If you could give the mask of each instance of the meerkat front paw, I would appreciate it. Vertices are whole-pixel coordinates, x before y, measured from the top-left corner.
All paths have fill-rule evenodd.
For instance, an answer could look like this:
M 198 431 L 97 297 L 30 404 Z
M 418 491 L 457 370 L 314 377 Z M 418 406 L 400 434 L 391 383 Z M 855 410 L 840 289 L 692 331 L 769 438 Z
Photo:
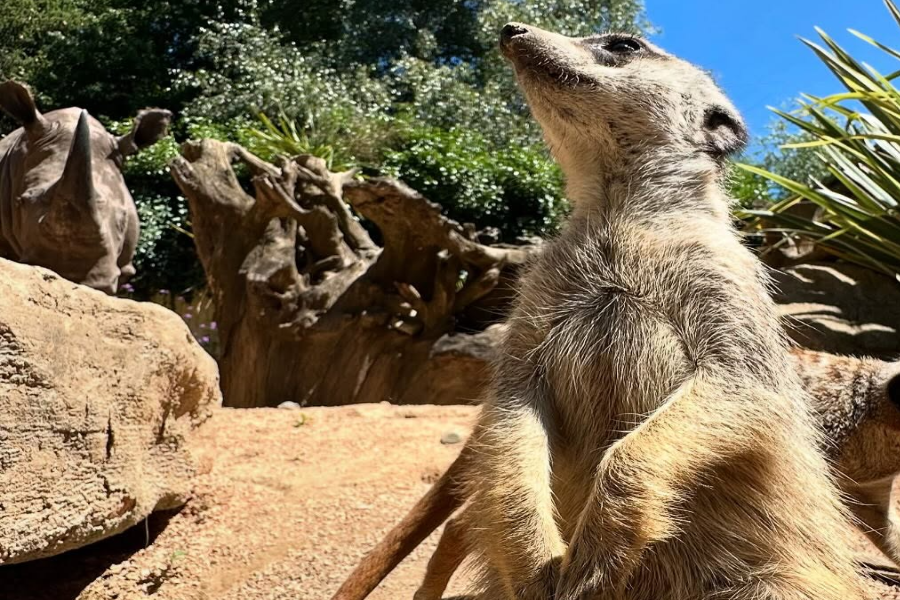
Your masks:
M 516 595 L 516 600 L 554 600 L 556 591 L 560 577 L 559 575 L 562 558 L 558 556 L 546 563 L 544 567 L 529 581 L 517 590 Z
M 887 524 L 883 533 L 883 544 L 880 549 L 900 568 L 900 527 L 894 520 L 897 516 L 890 510 L 887 520 Z
M 596 556 L 586 556 L 582 559 L 577 553 L 572 555 L 561 570 L 554 596 L 554 600 L 612 600 L 617 597 L 611 575 L 609 561 L 596 560 Z
M 607 598 L 602 593 L 604 579 L 603 574 L 594 569 L 569 567 L 561 577 L 553 596 L 554 600 L 598 600 Z

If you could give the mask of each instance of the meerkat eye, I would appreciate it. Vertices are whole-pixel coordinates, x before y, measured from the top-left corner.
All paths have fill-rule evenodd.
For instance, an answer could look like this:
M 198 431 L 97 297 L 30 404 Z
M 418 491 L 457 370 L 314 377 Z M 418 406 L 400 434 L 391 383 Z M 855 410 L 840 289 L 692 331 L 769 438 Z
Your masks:
M 637 40 L 630 38 L 617 38 L 619 39 L 614 39 L 604 44 L 604 49 L 617 54 L 629 54 L 636 53 L 642 50 L 642 46 Z

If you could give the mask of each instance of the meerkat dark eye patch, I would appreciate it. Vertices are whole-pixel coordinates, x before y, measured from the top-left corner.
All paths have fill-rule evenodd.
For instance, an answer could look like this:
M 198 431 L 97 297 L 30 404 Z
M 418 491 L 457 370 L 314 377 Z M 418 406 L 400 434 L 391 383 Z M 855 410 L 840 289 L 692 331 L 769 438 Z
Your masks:
M 643 48 L 638 40 L 631 38 L 614 38 L 607 41 L 603 46 L 604 49 L 615 54 L 631 54 L 640 52 Z
M 607 34 L 602 36 L 587 38 L 582 42 L 592 53 L 599 64 L 611 67 L 623 66 L 632 60 L 647 53 L 647 47 L 640 39 L 623 34 Z
M 717 158 L 722 158 L 735 153 L 743 149 L 749 140 L 749 134 L 742 122 L 727 109 L 716 106 L 705 110 L 702 126 L 704 142 L 704 150 Z

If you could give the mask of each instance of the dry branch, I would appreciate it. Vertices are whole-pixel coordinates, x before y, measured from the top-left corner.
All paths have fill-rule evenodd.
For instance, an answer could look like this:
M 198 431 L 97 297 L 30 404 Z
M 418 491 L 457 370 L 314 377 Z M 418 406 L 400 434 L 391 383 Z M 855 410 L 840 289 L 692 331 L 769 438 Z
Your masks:
M 210 140 L 186 143 L 170 170 L 190 204 L 196 246 L 213 292 L 222 343 L 220 365 L 226 404 L 237 406 L 271 405 L 287 400 L 329 405 L 369 400 L 386 400 L 443 403 L 475 398 L 485 375 L 485 341 L 492 337 L 476 331 L 489 323 L 481 322 L 470 335 L 455 330 L 481 302 L 496 312 L 514 272 L 526 259 L 529 249 L 488 247 L 473 241 L 462 226 L 441 214 L 440 207 L 398 181 L 387 179 L 357 180 L 352 172 L 331 173 L 317 157 L 303 156 L 270 164 L 234 144 Z M 378 247 L 353 211 L 376 227 L 384 246 Z M 255 196 L 247 194 L 240 182 L 238 164 L 249 173 Z

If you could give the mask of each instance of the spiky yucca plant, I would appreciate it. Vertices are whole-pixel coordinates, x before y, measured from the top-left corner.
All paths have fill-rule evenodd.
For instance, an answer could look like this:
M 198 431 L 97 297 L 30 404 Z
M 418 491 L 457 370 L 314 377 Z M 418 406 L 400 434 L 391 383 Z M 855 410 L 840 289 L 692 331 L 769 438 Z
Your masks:
M 813 148 L 831 175 L 824 180 L 813 180 L 807 183 L 794 181 L 751 165 L 739 164 L 738 167 L 766 178 L 790 191 L 791 196 L 763 210 L 741 210 L 738 215 L 748 219 L 749 228 L 777 232 L 784 236 L 810 239 L 820 247 L 841 258 L 882 272 L 900 280 L 900 143 L 900 93 L 893 83 L 900 71 L 884 75 L 869 65 L 856 60 L 822 30 L 816 28 L 825 46 L 803 39 L 804 43 L 811 48 L 842 84 L 847 91 L 820 98 L 804 94 L 798 113 L 775 112 L 810 136 L 811 141 L 784 146 Z M 854 30 L 849 31 L 897 60 L 900 52 Z M 896 23 L 900 26 L 900 11 L 893 0 L 884 0 Z M 799 204 L 813 204 L 817 209 L 813 217 L 800 216 L 811 212 L 794 210 Z
M 350 159 L 336 152 L 334 146 L 326 143 L 312 140 L 309 131 L 314 129 L 311 124 L 305 127 L 301 126 L 298 122 L 289 118 L 281 110 L 275 122 L 264 113 L 260 112 L 257 116 L 263 128 L 252 127 L 246 128 L 243 132 L 244 141 L 249 149 L 268 161 L 278 155 L 290 157 L 302 154 L 309 154 L 324 159 L 329 169 L 346 166 Z

